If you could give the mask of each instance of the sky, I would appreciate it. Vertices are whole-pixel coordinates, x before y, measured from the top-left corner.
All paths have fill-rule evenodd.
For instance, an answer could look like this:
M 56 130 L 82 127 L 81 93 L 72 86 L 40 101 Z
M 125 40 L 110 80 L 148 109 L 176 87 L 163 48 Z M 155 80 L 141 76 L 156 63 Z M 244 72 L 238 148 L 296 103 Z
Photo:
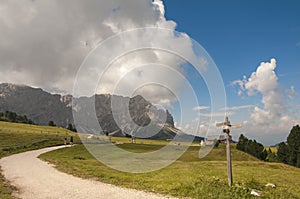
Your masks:
M 275 144 L 285 140 L 291 128 L 300 122 L 300 77 L 300 20 L 300 1 L 288 1 L 284 2 L 275 0 L 256 1 L 207 1 L 191 0 L 186 3 L 172 0 L 117 0 L 113 1 L 97 0 L 82 1 L 78 0 L 11 0 L 0 2 L 0 82 L 23 84 L 41 88 L 52 93 L 74 94 L 74 90 L 82 94 L 91 94 L 84 88 L 92 88 L 99 93 L 112 93 L 131 96 L 140 94 L 153 103 L 170 110 L 174 117 L 177 127 L 188 133 L 204 136 L 221 132 L 211 124 L 224 119 L 226 112 L 233 124 L 242 124 L 242 128 L 231 132 L 235 140 L 241 133 L 266 145 Z M 123 50 L 133 49 L 142 46 L 159 46 L 163 49 L 172 49 L 195 63 L 199 64 L 198 68 L 181 57 L 166 51 L 149 49 L 139 50 L 125 54 L 119 54 Z M 209 80 L 205 80 L 205 74 L 215 67 L 219 70 L 227 99 L 223 99 L 219 76 L 215 75 Z M 99 59 L 110 57 L 117 57 L 109 66 L 90 61 L 95 54 Z M 167 28 L 178 33 L 170 35 L 162 30 L 159 34 L 151 29 L 146 29 L 142 32 L 132 30 L 145 27 Z M 212 98 L 214 92 L 221 104 L 213 107 Z M 203 47 L 196 50 L 196 42 Z M 75 84 L 84 80 L 84 85 Z M 121 34 L 128 30 L 130 34 Z M 76 90 L 74 85 L 79 85 Z M 227 102 L 222 105 L 222 100 Z
M 165 0 L 166 18 L 176 21 L 177 25 L 176 30 L 183 31 L 202 45 L 214 60 L 220 71 L 226 88 L 228 112 L 231 112 L 232 122 L 243 123 L 243 128 L 233 133 L 235 139 L 241 133 L 266 144 L 273 144 L 281 140 L 285 140 L 292 126 L 299 123 L 299 113 L 300 71 L 300 22 L 299 1 L 228 1 L 190 1 L 184 4 L 179 1 Z M 261 64 L 262 62 L 273 63 L 269 64 Z

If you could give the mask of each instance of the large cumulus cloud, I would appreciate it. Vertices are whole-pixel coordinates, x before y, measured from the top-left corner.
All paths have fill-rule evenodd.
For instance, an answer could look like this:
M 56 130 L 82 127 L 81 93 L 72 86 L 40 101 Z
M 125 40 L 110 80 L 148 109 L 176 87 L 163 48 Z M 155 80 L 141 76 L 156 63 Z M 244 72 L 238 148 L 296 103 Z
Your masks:
M 86 1 L 76 0 L 67 0 L 63 1 L 55 0 L 9 0 L 11 1 L 0 1 L 0 82 L 6 82 L 29 85 L 43 88 L 48 91 L 53 92 L 71 93 L 76 73 L 87 54 L 100 42 L 117 33 L 135 28 L 148 27 L 159 27 L 174 30 L 176 26 L 176 22 L 166 20 L 164 6 L 162 0 L 117 0 L 113 1 L 99 0 L 90 0 Z M 173 56 L 169 54 L 158 51 L 153 51 L 136 54 L 132 54 L 115 62 L 107 74 L 114 74 L 114 80 L 122 77 L 123 73 L 132 69 L 133 65 L 137 66 L 146 62 L 160 62 L 174 67 L 180 70 L 180 61 Z M 149 86 L 152 95 L 148 94 L 150 96 L 156 96 L 156 101 L 164 101 L 168 104 L 173 101 L 176 100 L 173 95 L 167 95 L 164 88 Z M 192 54 L 193 52 L 191 44 L 187 35 L 184 34 L 173 36 L 178 46 Z M 112 80 L 112 76 L 107 75 L 105 81 L 105 89 L 98 91 L 105 93 L 110 92 L 116 82 Z M 132 38 L 126 41 L 126 46 L 133 42 L 139 42 L 144 38 Z M 174 88 L 180 89 L 180 82 L 170 81 L 171 84 L 178 84 Z M 163 97 L 158 97 L 155 94 L 163 93 Z M 161 42 L 167 42 L 164 37 L 161 37 Z M 144 95 L 147 95 L 147 91 L 143 88 Z
M 252 74 L 247 79 L 246 75 L 242 80 L 237 80 L 233 82 L 233 85 L 238 85 L 240 89 L 238 94 L 242 95 L 244 92 L 249 97 L 258 97 L 262 100 L 255 105 L 250 115 L 251 121 L 244 123 L 243 131 L 251 135 L 264 141 L 264 143 L 273 144 L 277 142 L 285 140 L 288 133 L 292 126 L 298 124 L 300 121 L 298 116 L 292 111 L 296 107 L 293 107 L 293 99 L 296 94 L 293 86 L 288 89 L 280 85 L 276 71 L 277 64 L 276 59 L 272 59 L 268 62 L 262 62 Z

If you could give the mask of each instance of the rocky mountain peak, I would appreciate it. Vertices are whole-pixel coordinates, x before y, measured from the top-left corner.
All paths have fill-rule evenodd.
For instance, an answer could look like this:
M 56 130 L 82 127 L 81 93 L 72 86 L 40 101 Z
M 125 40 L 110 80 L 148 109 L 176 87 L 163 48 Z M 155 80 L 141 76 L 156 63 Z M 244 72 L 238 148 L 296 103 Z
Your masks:
M 168 111 L 164 112 L 163 110 L 157 109 L 149 102 L 140 95 L 135 96 L 131 98 L 127 97 L 105 94 L 96 95 L 91 97 L 83 97 L 74 99 L 71 95 L 62 96 L 58 94 L 51 94 L 39 88 L 33 88 L 28 86 L 11 84 L 3 83 L 5 84 L 0 84 L 0 112 L 10 111 L 15 112 L 20 115 L 25 115 L 36 123 L 42 125 L 48 125 L 48 122 L 52 120 L 57 126 L 66 127 L 69 123 L 73 124 L 73 119 L 72 108 L 75 110 L 79 110 L 83 107 L 79 107 L 77 102 L 84 101 L 88 101 L 94 98 L 96 114 L 102 130 L 111 132 L 119 129 L 118 125 L 115 123 L 111 108 L 112 102 L 117 104 L 116 109 L 117 114 L 116 117 L 120 117 L 120 120 L 125 117 L 125 122 L 127 116 L 123 114 L 124 112 L 123 108 L 129 108 L 130 116 L 135 123 L 141 126 L 145 126 L 149 123 L 153 116 L 153 113 L 150 113 L 150 109 L 155 112 L 154 117 L 159 117 L 164 113 L 166 116 L 166 123 L 173 127 L 174 127 L 173 117 Z M 73 108 L 72 106 L 72 101 L 75 100 L 75 105 Z

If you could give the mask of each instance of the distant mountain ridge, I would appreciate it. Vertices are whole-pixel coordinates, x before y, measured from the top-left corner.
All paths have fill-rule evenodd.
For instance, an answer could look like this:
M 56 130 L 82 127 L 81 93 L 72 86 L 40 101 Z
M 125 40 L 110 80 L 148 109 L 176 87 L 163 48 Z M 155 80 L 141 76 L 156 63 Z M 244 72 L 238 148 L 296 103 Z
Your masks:
M 51 94 L 39 88 L 34 88 L 23 85 L 18 85 L 6 83 L 2 83 L 0 86 L 0 112 L 11 111 L 21 115 L 25 115 L 36 123 L 42 125 L 47 125 L 49 121 L 53 121 L 57 126 L 66 127 L 69 123 L 74 124 L 72 110 L 72 103 L 73 97 L 70 95 L 63 96 L 58 94 Z M 102 94 L 89 97 L 74 98 L 75 109 L 81 108 L 76 106 L 82 103 L 77 103 L 75 102 L 90 101 L 94 96 L 96 113 L 98 120 L 103 131 L 112 132 L 120 129 L 116 123 L 112 114 L 111 105 L 112 96 L 120 104 L 124 103 L 129 100 L 129 110 L 132 120 L 137 124 L 141 126 L 147 125 L 150 121 L 149 114 L 149 110 L 154 107 L 152 104 L 139 95 L 132 98 L 112 95 L 108 94 Z M 172 115 L 168 111 L 164 112 L 166 116 L 166 125 L 170 128 L 163 128 L 160 133 L 156 137 L 156 139 L 171 139 L 176 135 L 174 125 L 174 120 Z M 125 117 L 120 109 L 118 113 L 117 117 Z M 163 110 L 157 110 L 155 109 L 158 114 L 162 113 Z M 173 133 L 170 129 L 174 128 Z
M 51 94 L 46 92 L 39 88 L 33 88 L 28 86 L 11 84 L 4 83 L 0 85 L 0 112 L 9 111 L 15 112 L 20 115 L 25 115 L 32 120 L 38 124 L 43 125 L 47 125 L 50 120 L 54 121 L 58 126 L 65 127 L 68 123 L 72 123 L 72 111 L 68 104 L 62 100 L 62 96 L 57 94 Z

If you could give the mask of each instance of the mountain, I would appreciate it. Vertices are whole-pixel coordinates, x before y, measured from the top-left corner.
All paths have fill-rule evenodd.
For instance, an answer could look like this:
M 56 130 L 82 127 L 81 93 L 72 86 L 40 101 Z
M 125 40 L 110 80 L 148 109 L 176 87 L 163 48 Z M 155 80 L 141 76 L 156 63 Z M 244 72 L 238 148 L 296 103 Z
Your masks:
M 138 126 L 146 126 L 154 119 L 164 118 L 165 124 L 161 125 L 169 127 L 167 128 L 163 127 L 159 133 L 150 137 L 156 139 L 171 139 L 176 135 L 175 130 L 170 130 L 170 129 L 175 129 L 173 117 L 167 110 L 156 109 L 156 107 L 139 95 L 132 98 L 106 94 L 97 95 L 90 97 L 86 97 L 74 98 L 70 95 L 62 96 L 58 94 L 51 94 L 39 88 L 34 88 L 27 86 L 4 83 L 0 85 L 0 112 L 10 111 L 15 112 L 20 115 L 25 115 L 36 123 L 42 125 L 47 125 L 49 121 L 53 121 L 57 126 L 66 127 L 69 123 L 74 124 L 72 109 L 72 101 L 74 104 L 74 110 L 79 111 L 85 108 L 84 106 L 92 100 L 95 104 L 96 115 L 103 132 L 114 132 L 120 130 L 120 124 L 118 125 L 114 119 L 115 118 L 126 123 L 129 116 Z M 123 110 L 128 104 L 130 116 L 126 115 L 126 111 Z M 111 106 L 113 101 L 116 110 L 112 110 Z
M 72 113 L 70 104 L 68 104 L 67 100 L 64 101 L 62 96 L 57 94 L 53 95 L 38 88 L 32 88 L 30 87 L 3 83 L 5 84 L 0 84 L 0 112 L 10 111 L 15 112 L 19 115 L 25 115 L 36 123 L 42 125 L 47 125 L 50 120 L 54 121 L 57 125 L 65 127 L 69 122 L 72 123 Z

